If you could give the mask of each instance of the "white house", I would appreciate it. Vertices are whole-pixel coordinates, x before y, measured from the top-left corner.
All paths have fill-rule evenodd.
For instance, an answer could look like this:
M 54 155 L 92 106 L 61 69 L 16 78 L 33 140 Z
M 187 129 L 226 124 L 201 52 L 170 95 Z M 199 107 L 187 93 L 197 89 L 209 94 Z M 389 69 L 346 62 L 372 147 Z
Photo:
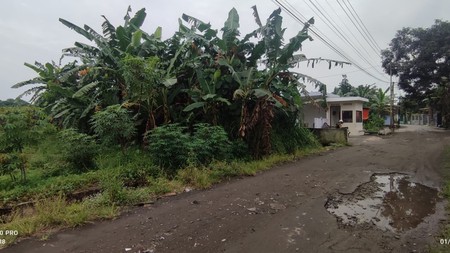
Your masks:
M 368 99 L 360 97 L 343 97 L 333 94 L 328 94 L 326 98 L 326 105 L 324 108 L 322 94 L 318 92 L 311 92 L 308 97 L 304 96 L 303 115 L 303 122 L 306 127 L 312 128 L 335 127 L 339 120 L 343 120 L 343 127 L 347 127 L 351 135 L 364 135 L 363 126 L 363 103 L 369 101 Z

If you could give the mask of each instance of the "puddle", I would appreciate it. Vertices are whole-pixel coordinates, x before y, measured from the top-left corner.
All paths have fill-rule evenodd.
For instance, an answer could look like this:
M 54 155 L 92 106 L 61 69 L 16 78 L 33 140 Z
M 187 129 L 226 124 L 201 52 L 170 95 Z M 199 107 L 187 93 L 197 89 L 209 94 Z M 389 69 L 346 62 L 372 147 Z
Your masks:
M 375 174 L 371 176 L 371 181 L 358 186 L 356 190 L 350 194 L 337 194 L 329 198 L 325 206 L 330 213 L 336 216 L 341 226 L 369 226 L 374 225 L 384 230 L 389 230 L 395 232 L 405 231 L 416 227 L 428 216 L 435 213 L 436 209 L 436 203 L 441 200 L 436 189 L 409 181 L 408 176 L 403 174 Z

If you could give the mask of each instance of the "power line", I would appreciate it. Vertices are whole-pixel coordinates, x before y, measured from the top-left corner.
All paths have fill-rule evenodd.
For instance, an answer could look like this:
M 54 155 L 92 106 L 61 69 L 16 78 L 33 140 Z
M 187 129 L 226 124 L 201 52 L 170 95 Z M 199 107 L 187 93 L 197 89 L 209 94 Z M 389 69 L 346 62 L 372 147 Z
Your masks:
M 320 34 L 319 36 L 320 31 L 317 29 L 317 31 L 311 27 L 310 26 L 310 31 L 320 40 L 327 46 L 339 55 L 350 62 L 356 67 L 368 75 L 382 82 L 387 83 L 389 83 L 388 82 L 377 77 L 372 74 L 364 69 L 354 60 L 349 56 L 348 56 L 340 49 L 335 45 L 331 45 L 335 43 L 331 42 L 331 43 L 327 41 L 324 37 L 331 41 L 329 38 L 327 38 L 323 33 L 323 38 Z M 299 22 L 304 25 L 306 21 L 304 21 L 303 21 L 296 15 L 291 10 L 278 0 L 272 0 L 275 4 L 279 6 L 283 9 L 295 20 Z M 293 6 L 288 3 L 287 4 L 294 10 L 299 14 L 299 16 L 302 16 L 304 20 L 306 20 L 306 18 L 297 11 Z
M 347 55 L 339 49 L 337 45 L 333 42 L 324 34 L 317 28 L 317 29 L 311 26 L 310 25 L 309 29 L 312 33 L 316 35 L 319 39 L 334 51 L 341 56 L 351 62 L 356 62 L 351 57 Z M 305 22 L 303 21 L 297 16 L 288 8 L 281 3 L 277 0 L 276 0 L 272 2 L 277 2 L 277 4 L 281 6 L 290 16 L 305 26 Z M 289 2 L 285 1 L 288 6 L 302 18 L 302 19 L 306 20 L 308 19 L 295 9 L 296 8 L 289 3 Z
M 346 23 L 336 11 L 334 7 L 330 4 L 328 0 L 325 0 L 330 9 L 333 11 L 334 15 L 338 18 L 341 23 L 346 29 L 353 38 L 358 44 L 361 48 L 363 48 L 366 53 L 367 53 L 370 58 L 371 56 L 370 54 L 362 44 L 360 40 L 356 37 L 352 30 L 348 27 Z M 321 7 L 331 20 L 333 20 L 336 25 L 339 22 L 334 21 L 332 17 L 320 3 L 321 2 L 317 1 L 316 2 L 320 8 Z M 349 37 L 351 36 L 348 36 L 346 33 L 347 37 Z M 377 57 L 379 56 L 377 55 L 376 55 Z
M 333 21 L 330 20 L 319 7 L 310 0 L 309 1 L 319 13 L 316 12 L 306 1 L 307 0 L 303 0 L 314 13 L 319 16 L 330 29 L 339 37 L 350 45 L 353 49 L 359 56 L 359 57 L 369 65 L 373 65 L 373 63 L 370 63 L 357 47 L 347 38 L 349 36 L 344 35 L 341 31 L 341 29 L 336 26 Z M 370 55 L 366 49 L 361 45 L 364 50 L 368 55 L 370 58 Z M 325 20 L 321 17 L 324 16 Z
M 369 30 L 367 28 L 362 20 L 356 11 L 353 7 L 350 1 L 348 1 L 348 3 L 351 8 L 356 15 L 358 19 L 369 36 L 369 37 L 376 47 L 381 51 L 381 48 L 380 47 L 374 38 L 371 34 Z
M 333 77 L 343 75 L 341 74 L 332 74 L 334 75 L 330 75 L 324 76 L 316 77 L 316 79 L 323 78 Z M 350 73 L 361 72 L 361 70 L 357 69 L 359 70 L 348 71 L 344 73 Z M 366 69 L 364 70 L 380 67 L 378 66 L 371 66 L 363 69 Z
M 354 65 L 359 69 L 368 75 L 382 82 L 388 83 L 387 82 L 387 81 L 381 79 L 375 76 L 369 72 L 365 70 L 354 60 L 349 56 L 347 55 L 335 44 L 325 35 L 317 28 L 317 32 L 314 28 L 310 27 L 310 31 L 314 34 L 324 43 L 334 51 L 345 59 L 352 63 Z M 271 0 L 274 2 L 284 9 L 289 15 L 299 22 L 304 25 L 305 23 L 288 8 L 278 0 Z M 295 12 L 305 20 L 307 20 L 296 8 L 292 6 L 289 2 L 285 1 Z M 327 40 L 331 41 L 332 42 L 328 42 Z M 321 33 L 322 35 L 318 34 Z
M 357 15 L 356 11 L 353 9 L 355 13 L 354 15 L 353 13 L 347 5 L 345 1 L 346 0 L 342 0 L 343 3 L 346 7 L 349 12 L 356 21 L 361 29 L 358 29 L 359 28 L 355 25 L 355 26 L 364 39 L 365 39 L 369 46 L 376 52 L 378 57 L 381 59 L 380 51 L 382 50 L 377 51 L 377 49 L 375 49 L 376 45 L 371 41 L 369 36 L 366 32 L 363 27 L 359 22 L 358 24 L 358 20 L 355 16 L 355 14 Z M 385 74 L 383 73 L 382 73 L 377 69 L 374 70 L 383 76 Z M 342 4 L 341 6 L 338 0 L 339 5 L 342 7 Z M 360 32 L 362 31 L 361 30 L 364 32 L 364 34 Z M 355 23 L 350 19 L 351 20 L 354 25 Z
M 353 37 L 358 43 L 365 51 L 367 53 L 368 53 L 369 58 L 371 58 L 370 54 L 368 52 L 365 48 L 361 43 L 359 39 L 357 38 L 356 37 L 352 30 L 348 27 L 346 23 L 336 11 L 334 7 L 330 4 L 328 0 L 326 0 L 327 6 L 328 4 L 329 9 L 331 9 L 335 15 L 340 21 L 341 23 Z M 352 5 L 351 7 L 356 15 L 361 22 L 367 32 L 374 42 L 374 44 L 378 49 L 379 47 L 378 45 L 360 18 L 355 9 L 354 9 Z M 330 14 L 327 13 L 325 8 L 320 5 L 319 1 L 316 1 L 319 6 L 330 16 L 330 19 L 332 19 Z M 378 59 L 381 60 L 381 56 L 380 55 L 377 51 L 373 51 Z M 386 74 L 381 72 L 377 69 L 375 69 L 376 72 L 382 76 L 385 76 Z M 378 50 L 381 51 L 381 50 L 382 49 Z M 350 0 L 349 3 L 350 5 Z
M 374 51 L 378 56 L 380 56 L 380 52 L 378 52 L 375 48 L 369 41 L 365 35 L 363 33 L 355 22 L 351 17 L 350 15 L 354 16 L 352 15 L 354 14 L 349 14 L 347 11 L 340 2 L 341 1 L 337 0 L 337 2 L 346 15 L 353 24 L 359 33 L 361 34 L 364 39 L 368 44 Z M 343 2 L 345 6 L 345 2 L 343 0 Z M 346 7 L 348 8 L 347 4 Z

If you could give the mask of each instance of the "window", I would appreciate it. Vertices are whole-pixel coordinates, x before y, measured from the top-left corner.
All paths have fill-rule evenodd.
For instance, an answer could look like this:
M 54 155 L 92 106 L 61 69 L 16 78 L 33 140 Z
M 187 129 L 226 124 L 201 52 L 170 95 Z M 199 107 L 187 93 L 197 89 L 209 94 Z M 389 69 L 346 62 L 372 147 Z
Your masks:
M 345 122 L 350 123 L 354 122 L 353 121 L 353 115 L 352 113 L 354 112 L 350 111 L 342 111 L 342 119 L 345 124 Z
M 356 122 L 360 122 L 358 123 L 362 122 L 363 118 L 362 111 L 358 111 L 357 109 L 356 114 Z

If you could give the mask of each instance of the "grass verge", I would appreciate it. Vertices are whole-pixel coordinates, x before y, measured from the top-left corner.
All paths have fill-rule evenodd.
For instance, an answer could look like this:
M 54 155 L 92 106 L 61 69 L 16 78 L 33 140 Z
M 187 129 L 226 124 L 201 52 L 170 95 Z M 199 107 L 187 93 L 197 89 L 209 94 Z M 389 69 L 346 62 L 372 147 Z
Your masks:
M 294 160 L 329 149 L 320 147 L 311 147 L 296 151 L 294 154 L 275 154 L 261 160 L 246 162 L 239 161 L 231 162 L 225 162 L 215 161 L 205 167 L 190 166 L 179 171 L 173 179 L 169 179 L 163 175 L 153 176 L 147 176 L 144 186 L 136 187 L 126 187 L 123 180 L 120 176 L 129 169 L 127 164 L 105 164 L 111 159 L 105 157 L 104 169 L 81 174 L 69 175 L 62 177 L 51 178 L 38 182 L 55 190 L 49 191 L 55 195 L 38 193 L 46 188 L 28 186 L 26 190 L 27 199 L 35 197 L 40 199 L 31 210 L 22 210 L 13 214 L 6 223 L 0 224 L 0 231 L 12 230 L 19 231 L 17 235 L 6 236 L 0 237 L 6 241 L 0 248 L 5 247 L 21 238 L 35 235 L 45 240 L 49 234 L 62 228 L 75 227 L 84 224 L 89 221 L 101 219 L 110 219 L 120 214 L 121 208 L 139 203 L 152 201 L 158 197 L 168 193 L 179 193 L 188 187 L 196 189 L 205 189 L 210 187 L 214 184 L 238 176 L 254 176 L 259 172 L 267 170 L 276 165 Z M 68 201 L 65 194 L 96 183 L 103 190 L 96 195 L 86 198 L 81 201 Z M 13 190 L 14 198 L 22 195 Z

